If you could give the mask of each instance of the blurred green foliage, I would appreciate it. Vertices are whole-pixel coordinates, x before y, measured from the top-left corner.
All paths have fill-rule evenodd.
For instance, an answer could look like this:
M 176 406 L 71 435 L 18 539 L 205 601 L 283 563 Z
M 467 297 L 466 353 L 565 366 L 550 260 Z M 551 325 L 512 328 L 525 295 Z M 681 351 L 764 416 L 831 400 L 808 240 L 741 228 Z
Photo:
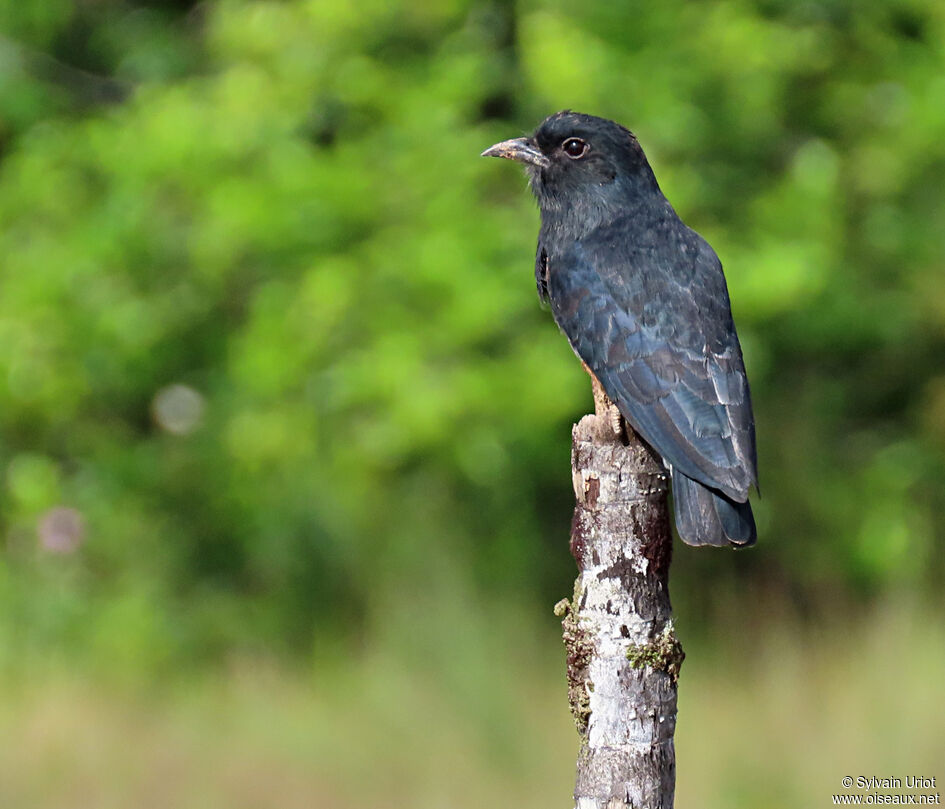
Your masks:
M 631 3 L 493 2 L 176 2 L 4 0 L 0 3 L 0 470 L 0 661 L 51 649 L 142 672 L 253 648 L 311 652 L 392 631 L 418 653 L 430 652 L 416 626 L 441 625 L 476 601 L 546 605 L 570 590 L 568 426 L 591 406 L 588 383 L 565 341 L 536 302 L 530 273 L 538 218 L 521 178 L 509 165 L 477 158 L 484 146 L 529 130 L 545 115 L 565 106 L 614 118 L 636 131 L 670 200 L 724 259 L 755 398 L 763 497 L 757 501 L 759 548 L 737 555 L 678 548 L 673 589 L 683 614 L 704 615 L 720 600 L 751 604 L 762 589 L 812 608 L 906 588 L 930 594 L 942 585 L 945 485 L 945 5 L 935 0 L 785 2 L 781 0 Z

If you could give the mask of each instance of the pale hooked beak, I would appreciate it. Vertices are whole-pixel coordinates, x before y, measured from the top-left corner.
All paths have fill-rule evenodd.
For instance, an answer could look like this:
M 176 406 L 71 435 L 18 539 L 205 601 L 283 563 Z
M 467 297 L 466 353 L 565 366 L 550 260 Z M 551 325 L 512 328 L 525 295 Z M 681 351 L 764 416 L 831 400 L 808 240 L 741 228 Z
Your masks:
M 529 138 L 516 138 L 497 143 L 482 152 L 481 156 L 509 159 L 539 167 L 544 168 L 550 165 L 550 161 Z

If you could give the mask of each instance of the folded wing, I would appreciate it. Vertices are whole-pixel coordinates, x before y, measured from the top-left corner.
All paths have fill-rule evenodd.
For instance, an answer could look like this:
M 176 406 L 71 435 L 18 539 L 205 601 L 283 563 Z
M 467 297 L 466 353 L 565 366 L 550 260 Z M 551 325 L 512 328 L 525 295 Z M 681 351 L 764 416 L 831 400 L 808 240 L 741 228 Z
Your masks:
M 746 502 L 750 485 L 757 484 L 754 426 L 748 386 L 741 351 L 732 321 L 724 277 L 717 256 L 699 236 L 678 222 L 680 230 L 656 235 L 650 244 L 626 245 L 604 232 L 579 244 L 557 257 L 549 257 L 547 287 L 554 317 L 576 352 L 591 369 L 630 424 L 674 469 L 738 502 Z

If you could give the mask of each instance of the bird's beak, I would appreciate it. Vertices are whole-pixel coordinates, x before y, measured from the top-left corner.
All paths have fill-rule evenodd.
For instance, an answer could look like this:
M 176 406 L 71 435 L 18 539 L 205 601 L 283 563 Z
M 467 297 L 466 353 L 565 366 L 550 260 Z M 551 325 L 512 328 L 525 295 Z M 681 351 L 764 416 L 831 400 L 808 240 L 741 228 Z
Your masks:
M 481 156 L 488 157 L 496 157 L 514 160 L 523 163 L 543 168 L 549 165 L 550 161 L 529 138 L 516 138 L 497 143 L 482 152 Z

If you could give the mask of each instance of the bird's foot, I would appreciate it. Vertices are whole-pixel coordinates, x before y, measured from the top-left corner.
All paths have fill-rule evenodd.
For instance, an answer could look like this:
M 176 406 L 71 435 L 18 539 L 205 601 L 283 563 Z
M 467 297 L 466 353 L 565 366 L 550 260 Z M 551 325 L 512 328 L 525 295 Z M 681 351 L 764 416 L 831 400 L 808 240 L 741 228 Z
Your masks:
M 596 408 L 595 418 L 597 439 L 605 443 L 626 443 L 625 422 L 618 407 L 611 402 L 607 402 L 600 407 Z
M 624 436 L 624 421 L 621 413 L 618 407 L 610 401 L 607 411 L 607 418 L 609 426 L 612 431 L 614 437 L 622 440 Z
M 607 395 L 597 378 L 585 363 L 585 367 L 591 378 L 593 395 L 595 406 L 595 413 L 597 420 L 597 434 L 602 441 L 618 441 L 625 444 L 626 438 L 624 420 L 618 407 Z

